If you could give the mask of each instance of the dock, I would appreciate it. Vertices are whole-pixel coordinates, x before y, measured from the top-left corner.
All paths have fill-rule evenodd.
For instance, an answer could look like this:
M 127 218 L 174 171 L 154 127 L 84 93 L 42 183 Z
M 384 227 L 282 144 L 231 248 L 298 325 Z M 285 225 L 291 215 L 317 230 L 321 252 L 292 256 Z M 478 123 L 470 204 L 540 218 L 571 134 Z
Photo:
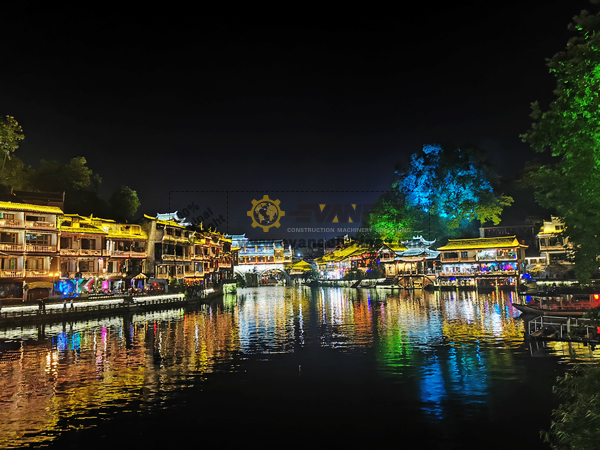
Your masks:
M 526 321 L 528 336 L 533 339 L 551 341 L 580 342 L 595 345 L 600 344 L 599 327 L 589 319 L 571 317 L 545 316 L 541 315 Z
M 0 311 L 0 326 L 19 325 L 24 323 L 72 320 L 89 316 L 133 313 L 167 307 L 174 307 L 192 303 L 209 301 L 221 295 L 222 291 L 205 290 L 201 295 L 191 296 L 186 296 L 182 293 L 165 294 L 161 295 L 115 296 L 64 299 L 57 301 L 39 302 L 35 304 L 29 302 L 19 305 L 1 306 Z

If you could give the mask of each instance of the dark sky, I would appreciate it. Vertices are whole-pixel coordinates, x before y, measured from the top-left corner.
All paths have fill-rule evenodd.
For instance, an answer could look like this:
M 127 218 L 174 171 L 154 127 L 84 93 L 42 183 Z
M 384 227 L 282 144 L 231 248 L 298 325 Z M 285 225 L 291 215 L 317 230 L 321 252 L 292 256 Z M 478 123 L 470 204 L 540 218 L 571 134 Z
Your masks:
M 277 191 L 286 190 L 386 190 L 394 179 L 394 165 L 429 142 L 472 142 L 486 148 L 505 176 L 514 175 L 532 155 L 518 136 L 529 128 L 530 103 L 538 99 L 545 105 L 551 100 L 554 81 L 543 60 L 564 48 L 570 35 L 566 28 L 572 17 L 590 4 L 583 0 L 488 2 L 422 2 L 418 9 L 339 10 L 267 11 L 229 17 L 234 11 L 209 12 L 164 5 L 160 8 L 80 9 L 64 6 L 7 6 L 0 21 L 4 36 L 0 75 L 0 114 L 16 116 L 26 135 L 17 155 L 35 167 L 40 158 L 67 160 L 83 154 L 91 168 L 102 176 L 106 193 L 125 183 L 138 191 L 143 211 L 150 214 L 175 208 L 172 191 L 235 190 Z M 178 202 L 209 205 L 212 199 L 204 193 Z M 236 207 L 246 209 L 243 198 Z

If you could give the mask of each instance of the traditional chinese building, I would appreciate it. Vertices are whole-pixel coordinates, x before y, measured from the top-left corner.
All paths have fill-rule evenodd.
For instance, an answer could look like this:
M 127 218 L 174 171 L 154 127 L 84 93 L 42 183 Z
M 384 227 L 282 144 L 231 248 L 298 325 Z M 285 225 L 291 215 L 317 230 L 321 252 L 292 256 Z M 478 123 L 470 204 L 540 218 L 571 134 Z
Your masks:
M 237 256 L 237 249 L 232 249 L 231 239 L 216 231 L 204 230 L 200 227 L 194 227 L 187 223 L 175 213 L 167 213 L 152 217 L 145 215 L 142 221 L 142 229 L 148 234 L 146 265 L 146 275 L 150 278 L 150 282 L 167 282 L 171 280 L 183 281 L 200 284 L 206 288 L 211 288 L 233 279 L 233 266 Z
M 541 256 L 545 259 L 547 265 L 553 262 L 569 263 L 570 258 L 573 247 L 567 236 L 564 235 L 565 228 L 564 223 L 559 217 L 551 216 L 551 221 L 544 221 L 539 233 L 536 236 Z
M 359 270 L 365 274 L 369 271 L 371 266 L 377 261 L 377 252 L 368 246 L 354 241 L 351 241 L 340 248 L 328 253 L 323 256 L 314 260 L 318 268 L 321 278 L 325 279 L 338 280 L 342 279 L 347 273 L 353 269 Z
M 429 249 L 436 241 L 427 241 L 421 236 L 414 236 L 412 239 L 404 241 L 400 244 L 386 243 L 379 250 L 379 260 L 385 271 L 386 278 L 397 280 L 397 283 L 405 287 L 420 287 L 434 283 L 435 279 L 434 270 L 434 262 L 439 256 L 441 252 Z
M 61 280 L 87 280 L 87 283 L 77 282 L 77 290 L 90 291 L 91 289 L 102 290 L 128 289 L 132 287 L 131 279 L 143 272 L 146 255 L 147 236 L 139 224 L 121 224 L 109 219 L 96 218 L 92 216 L 85 217 L 74 214 L 66 214 L 59 221 L 60 243 L 60 264 Z
M 57 218 L 62 214 L 62 210 L 55 206 L 47 206 L 0 201 L 0 299 L 15 298 L 20 299 L 46 297 L 52 288 L 53 278 L 57 276 L 58 268 L 58 241 Z
M 192 266 L 192 255 L 194 243 L 193 238 L 193 231 L 187 230 L 185 222 L 177 216 L 177 212 L 172 214 L 158 214 L 156 218 L 144 214 L 141 225 L 148 237 L 148 244 L 146 260 L 147 264 L 146 268 L 148 276 L 152 279 L 160 280 L 181 279 L 185 278 L 185 266 Z
M 484 287 L 513 287 L 517 285 L 525 255 L 525 245 L 519 243 L 515 236 L 505 237 L 449 240 L 448 244 L 437 249 L 440 253 L 441 269 L 438 276 L 440 286 L 483 288 Z

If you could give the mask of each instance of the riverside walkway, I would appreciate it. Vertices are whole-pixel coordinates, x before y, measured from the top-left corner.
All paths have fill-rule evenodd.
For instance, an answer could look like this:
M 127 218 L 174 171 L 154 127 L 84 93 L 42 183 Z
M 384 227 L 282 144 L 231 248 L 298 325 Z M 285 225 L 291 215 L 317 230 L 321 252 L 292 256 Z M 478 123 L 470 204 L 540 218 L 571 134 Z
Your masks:
M 43 321 L 69 320 L 77 317 L 89 315 L 119 314 L 123 313 L 154 309 L 162 307 L 179 306 L 183 304 L 201 301 L 208 301 L 220 295 L 223 292 L 209 289 L 194 296 L 186 296 L 182 293 L 155 295 L 86 297 L 80 298 L 56 299 L 49 299 L 44 301 L 26 302 L 16 305 L 9 305 L 0 307 L 0 325 L 9 325 Z

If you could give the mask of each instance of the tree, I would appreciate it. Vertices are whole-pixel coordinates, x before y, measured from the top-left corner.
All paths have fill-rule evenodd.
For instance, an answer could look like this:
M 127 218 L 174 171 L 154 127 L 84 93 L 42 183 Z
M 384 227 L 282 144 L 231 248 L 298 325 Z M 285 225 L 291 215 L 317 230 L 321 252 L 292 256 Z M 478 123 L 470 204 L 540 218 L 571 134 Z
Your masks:
M 75 157 L 66 164 L 53 160 L 41 160 L 40 167 L 36 172 L 34 184 L 35 188 L 44 191 L 62 192 L 63 191 L 70 192 L 84 189 L 90 186 L 94 177 L 92 170 L 86 166 L 87 160 L 83 157 Z
M 100 176 L 96 174 L 88 167 L 86 157 L 75 157 L 65 164 L 54 160 L 42 160 L 39 168 L 32 177 L 32 188 L 40 191 L 65 192 L 65 212 L 86 215 L 92 214 L 105 218 L 109 213 L 109 208 L 107 202 L 98 196 L 98 190 L 102 180 Z
M 577 34 L 568 41 L 566 49 L 547 60 L 547 64 L 557 81 L 555 92 L 556 98 L 544 113 L 537 102 L 533 103 L 531 116 L 535 121 L 529 131 L 520 137 L 536 151 L 548 153 L 554 158 L 554 162 L 542 165 L 531 174 L 531 182 L 535 189 L 536 199 L 542 206 L 555 210 L 565 223 L 565 233 L 574 245 L 575 272 L 581 282 L 588 283 L 591 273 L 598 273 L 598 258 L 600 251 L 600 119 L 600 15 L 582 11 L 568 28 Z
M 6 119 L 0 119 L 0 154 L 3 158 L 2 169 L 0 169 L 0 180 L 4 181 L 3 177 L 4 173 L 4 168 L 6 164 L 6 161 L 11 159 L 12 153 L 14 153 L 18 147 L 18 141 L 23 140 L 24 138 L 23 132 L 21 127 L 13 116 L 6 116 Z
M 413 154 L 408 165 L 396 171 L 400 178 L 394 185 L 405 197 L 408 205 L 440 222 L 451 232 L 460 228 L 466 228 L 474 219 L 483 222 L 491 221 L 495 225 L 500 224 L 500 216 L 504 208 L 513 202 L 512 197 L 495 193 L 496 176 L 491 165 L 487 162 L 486 155 L 482 150 L 470 145 L 459 147 L 452 145 L 433 145 L 424 145 L 422 152 Z
M 12 157 L 11 159 L 7 160 L 4 169 L 2 179 L 3 184 L 11 187 L 16 190 L 27 190 L 31 188 L 31 184 L 33 177 L 34 171 L 30 166 L 26 166 L 20 158 Z
M 414 216 L 416 211 L 408 207 L 402 194 L 397 190 L 393 190 L 380 196 L 369 213 L 361 228 L 369 230 L 361 233 L 356 237 L 361 241 L 375 242 L 379 241 L 386 242 L 395 242 L 412 237 L 413 228 L 418 221 L 418 217 Z
M 135 191 L 126 186 L 122 186 L 112 194 L 110 198 L 110 202 L 112 209 L 112 217 L 118 221 L 124 222 L 132 219 L 141 204 Z
M 542 432 L 542 437 L 555 450 L 573 450 L 599 448 L 600 436 L 600 385 L 600 368 L 597 364 L 590 366 L 577 366 L 573 371 L 569 372 L 563 377 L 558 379 L 553 391 L 565 401 L 553 412 L 550 432 Z

